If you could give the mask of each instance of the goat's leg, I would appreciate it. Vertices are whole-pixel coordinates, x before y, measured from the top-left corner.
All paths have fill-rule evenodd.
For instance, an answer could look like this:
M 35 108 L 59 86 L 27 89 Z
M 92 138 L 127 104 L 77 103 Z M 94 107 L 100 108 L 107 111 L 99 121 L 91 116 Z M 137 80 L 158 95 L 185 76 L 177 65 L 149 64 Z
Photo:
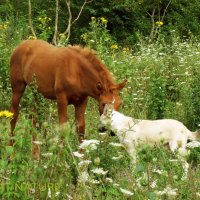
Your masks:
M 134 144 L 130 144 L 132 143 L 130 141 L 127 145 L 126 143 L 126 149 L 131 158 L 131 161 L 134 167 L 135 167 L 136 163 L 136 148 Z
M 178 145 L 176 140 L 171 140 L 169 143 L 170 150 L 173 152 L 178 148 Z

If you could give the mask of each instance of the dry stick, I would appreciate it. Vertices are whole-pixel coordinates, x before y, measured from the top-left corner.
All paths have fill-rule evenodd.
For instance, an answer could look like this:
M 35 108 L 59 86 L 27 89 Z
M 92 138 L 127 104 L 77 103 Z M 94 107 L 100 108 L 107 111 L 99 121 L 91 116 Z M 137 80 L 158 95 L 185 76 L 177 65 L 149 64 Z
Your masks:
M 151 41 L 153 41 L 154 37 L 155 23 L 154 19 L 155 11 L 155 7 L 152 12 L 152 13 L 151 15 L 148 11 L 147 13 L 151 18 L 152 23 L 152 27 L 151 31 L 150 36 Z
M 171 2 L 171 0 L 170 0 L 167 5 L 164 11 L 163 15 L 161 19 L 161 21 L 163 21 L 167 10 Z
M 70 5 L 70 0 L 65 0 L 67 7 L 69 15 L 68 21 L 68 25 L 66 30 L 65 30 L 64 34 L 67 34 L 67 38 L 66 38 L 68 42 L 71 32 L 71 27 L 72 15 Z
M 77 19 L 74 19 L 72 23 L 71 24 L 71 25 L 75 23 L 80 17 L 81 13 L 82 13 L 83 9 L 87 3 L 91 3 L 93 0 L 88 1 L 86 0 L 85 0 L 76 18 Z
M 150 36 L 152 42 L 156 36 L 158 32 L 159 27 L 157 26 L 155 29 L 155 19 L 154 21 L 155 11 L 157 9 L 154 8 L 152 12 L 152 13 L 151 15 L 148 11 L 147 14 L 151 17 L 152 25 L 151 33 Z M 170 0 L 167 5 L 165 9 L 164 10 L 163 17 L 162 15 L 161 21 L 163 21 L 167 10 L 171 2 L 171 0 Z M 159 21 L 160 19 L 160 10 L 159 12 Z M 159 5 L 158 6 L 159 8 Z
M 165 9 L 164 10 L 163 16 L 162 16 L 161 20 L 160 20 L 160 13 L 159 14 L 159 20 L 160 22 L 161 21 L 163 22 L 166 12 L 171 2 L 171 0 L 170 0 L 167 5 Z M 154 38 L 155 38 L 158 32 L 159 27 L 157 26 L 154 34 Z
M 150 188 L 151 190 L 150 185 L 150 162 L 147 162 L 147 171 L 148 185 L 148 190 L 150 193 Z
M 87 3 L 90 3 L 94 0 L 87 1 L 89 0 L 85 0 L 82 6 L 81 7 L 81 8 L 76 18 L 72 21 L 72 16 L 70 4 L 70 0 L 65 0 L 65 4 L 66 3 L 69 15 L 68 24 L 67 28 L 64 32 L 64 34 L 67 34 L 67 38 L 66 38 L 68 41 L 71 33 L 71 27 L 80 17 L 82 13 L 83 9 Z
M 57 45 L 57 41 L 58 27 L 58 20 L 59 6 L 59 0 L 56 0 L 56 8 L 55 23 L 55 29 L 54 33 L 53 40 L 52 42 L 56 45 Z
M 32 20 L 32 13 L 31 0 L 28 0 L 29 14 L 28 13 L 29 25 L 33 36 L 37 39 L 37 37 L 33 27 Z

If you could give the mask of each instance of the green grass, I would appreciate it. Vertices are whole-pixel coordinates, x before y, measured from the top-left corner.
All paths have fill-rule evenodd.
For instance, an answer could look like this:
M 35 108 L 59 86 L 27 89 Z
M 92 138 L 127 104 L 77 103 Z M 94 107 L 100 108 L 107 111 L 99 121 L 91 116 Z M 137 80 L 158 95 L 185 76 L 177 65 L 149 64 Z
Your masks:
M 27 90 L 21 101 L 19 118 L 15 133 L 16 143 L 14 147 L 9 147 L 9 118 L 0 117 L 0 199 L 69 199 L 73 197 L 79 199 L 120 199 L 128 199 L 141 200 L 150 199 L 154 200 L 158 199 L 195 200 L 200 199 L 200 147 L 189 150 L 191 154 L 187 156 L 189 166 L 175 154 L 173 154 L 161 146 L 153 147 L 144 146 L 138 149 L 138 157 L 136 167 L 133 166 L 125 148 L 111 145 L 118 143 L 118 138 L 110 136 L 108 132 L 104 135 L 99 134 L 98 130 L 99 122 L 99 116 L 97 102 L 90 98 L 88 104 L 86 112 L 86 132 L 85 136 L 87 140 L 93 139 L 98 140 L 98 144 L 91 149 L 82 150 L 83 158 L 75 157 L 73 152 L 79 151 L 79 145 L 74 125 L 74 108 L 69 105 L 69 125 L 64 132 L 59 129 L 55 102 L 38 97 L 40 103 L 36 102 L 40 112 L 37 122 L 37 129 L 33 127 L 29 118 L 31 103 L 34 99 L 31 90 Z M 118 82 L 128 79 L 128 83 L 121 93 L 121 97 L 123 101 L 120 111 L 127 115 L 137 118 L 147 119 L 172 118 L 182 121 L 189 129 L 193 131 L 199 128 L 200 120 L 200 92 L 199 88 L 200 76 L 200 63 L 199 59 L 200 49 L 199 43 L 183 42 L 174 39 L 173 44 L 169 45 L 160 43 L 152 45 L 143 43 L 135 45 L 135 49 L 120 47 L 113 49 L 109 47 L 114 44 L 113 40 L 103 40 L 109 37 L 108 33 L 98 35 L 97 31 L 92 32 L 97 36 L 90 34 L 87 44 L 96 49 L 100 57 Z M 11 93 L 9 78 L 9 67 L 8 62 L 10 53 L 15 45 L 14 38 L 10 45 L 4 43 L 7 33 L 1 31 L 1 39 L 0 44 L 2 49 L 0 63 L 0 110 L 5 110 L 9 108 Z M 31 133 L 36 134 L 39 143 L 41 156 L 39 161 L 34 161 L 32 157 Z M 105 174 L 94 174 L 96 168 L 101 168 Z M 65 137 L 65 144 L 61 143 L 61 136 Z M 103 43 L 97 43 L 100 36 L 102 41 L 108 41 Z M 126 194 L 124 190 L 131 191 L 130 195 Z M 95 42 L 88 41 L 92 38 L 96 38 Z

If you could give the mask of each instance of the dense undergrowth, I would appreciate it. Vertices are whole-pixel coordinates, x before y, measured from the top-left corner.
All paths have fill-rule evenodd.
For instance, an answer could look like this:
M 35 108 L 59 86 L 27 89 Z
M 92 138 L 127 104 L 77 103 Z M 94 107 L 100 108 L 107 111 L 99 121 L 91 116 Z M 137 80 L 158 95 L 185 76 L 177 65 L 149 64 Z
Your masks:
M 36 102 L 33 90 L 27 88 L 20 105 L 20 114 L 15 133 L 16 142 L 14 147 L 9 146 L 9 135 L 10 129 L 9 125 L 10 117 L 3 112 L 0 117 L 0 199 L 113 199 L 188 199 L 200 199 L 200 169 L 200 147 L 190 148 L 190 154 L 186 157 L 187 163 L 161 146 L 153 147 L 144 146 L 138 149 L 138 159 L 136 167 L 133 167 L 125 150 L 118 142 L 117 138 L 111 136 L 107 133 L 98 133 L 99 119 L 97 104 L 93 99 L 89 100 L 86 113 L 86 140 L 80 148 L 75 131 L 74 122 L 74 112 L 73 107 L 69 105 L 69 126 L 62 132 L 57 126 L 57 114 L 55 102 L 45 99 L 37 94 L 38 115 L 36 128 L 33 128 L 29 118 L 32 102 Z M 132 47 L 118 46 L 106 30 L 106 19 L 93 19 L 90 24 L 91 28 L 82 37 L 85 43 L 90 47 L 96 50 L 99 56 L 113 74 L 117 82 L 127 79 L 128 84 L 121 93 L 122 101 L 121 112 L 136 118 L 150 119 L 167 118 L 172 118 L 180 120 L 191 130 L 197 130 L 200 124 L 200 91 L 199 87 L 200 79 L 200 43 L 192 41 L 182 41 L 175 36 L 171 44 L 163 43 L 161 34 L 155 44 L 150 44 L 144 40 Z M 12 50 L 20 41 L 29 37 L 25 27 L 22 22 L 17 24 L 11 19 L 6 22 L 1 22 L 0 35 L 0 110 L 9 110 L 11 91 L 9 77 L 9 60 Z M 31 132 L 38 136 L 37 143 L 40 147 L 40 161 L 35 161 L 32 157 Z M 65 139 L 64 145 L 60 142 L 63 135 Z M 84 149 L 80 153 L 79 148 Z

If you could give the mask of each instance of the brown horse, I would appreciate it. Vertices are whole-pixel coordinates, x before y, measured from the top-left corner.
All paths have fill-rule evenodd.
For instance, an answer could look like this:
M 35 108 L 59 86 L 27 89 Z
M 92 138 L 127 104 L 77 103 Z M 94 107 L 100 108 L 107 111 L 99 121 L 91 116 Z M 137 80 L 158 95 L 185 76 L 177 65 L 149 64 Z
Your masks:
M 84 138 L 85 120 L 84 115 L 87 103 L 88 96 L 92 97 L 98 101 L 100 114 L 102 114 L 103 110 L 105 104 L 111 102 L 115 97 L 115 109 L 118 110 L 120 103 L 120 97 L 118 91 L 122 89 L 127 81 L 125 81 L 117 85 L 113 80 L 109 72 L 104 65 L 98 58 L 93 51 L 87 48 L 83 48 L 78 46 L 61 48 L 56 47 L 47 43 L 47 42 L 39 40 L 26 40 L 21 43 L 14 51 L 11 57 L 10 64 L 10 74 L 12 90 L 12 98 L 10 111 L 14 113 L 14 116 L 11 122 L 11 136 L 14 136 L 13 132 L 15 127 L 18 114 L 19 101 L 24 92 L 26 85 L 31 84 L 34 75 L 39 92 L 46 98 L 57 100 L 57 106 L 60 125 L 67 122 L 67 105 L 72 104 L 75 106 L 75 118 L 80 141 Z M 11 145 L 13 144 L 13 140 L 11 138 Z

